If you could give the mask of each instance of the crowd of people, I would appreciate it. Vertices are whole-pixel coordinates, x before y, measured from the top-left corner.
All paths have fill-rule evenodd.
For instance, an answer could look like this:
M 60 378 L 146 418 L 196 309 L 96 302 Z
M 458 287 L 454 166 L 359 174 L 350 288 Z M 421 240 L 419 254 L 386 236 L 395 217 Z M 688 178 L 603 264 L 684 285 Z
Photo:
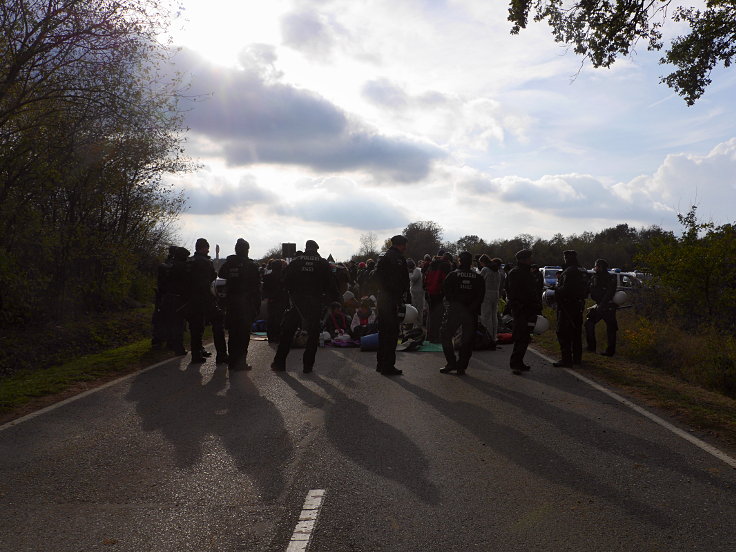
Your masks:
M 420 341 L 441 344 L 446 363 L 440 372 L 463 374 L 467 368 L 478 333 L 488 337 L 485 349 L 496 350 L 500 317 L 499 306 L 504 299 L 504 314 L 510 315 L 513 346 L 509 367 L 517 374 L 530 370 L 524 359 L 531 335 L 542 312 L 543 280 L 528 248 L 516 253 L 514 265 L 503 263 L 502 259 L 462 252 L 456 257 L 444 250 L 417 260 L 404 258 L 408 239 L 400 235 L 391 238 L 391 247 L 377 258 L 363 262 L 331 263 L 319 254 L 319 245 L 312 239 L 291 259 L 272 259 L 262 265 L 249 258 L 249 243 L 240 237 L 235 244 L 235 252 L 216 269 L 209 255 L 209 244 L 205 238 L 197 239 L 193 256 L 184 247 L 170 246 L 168 259 L 159 267 L 153 329 L 153 346 L 171 348 L 178 356 L 187 354 L 183 341 L 185 324 L 189 324 L 191 361 L 198 364 L 211 355 L 202 344 L 205 325 L 211 324 L 217 363 L 227 363 L 230 370 L 250 370 L 247 358 L 251 330 L 266 306 L 265 329 L 267 341 L 277 346 L 271 369 L 282 372 L 297 336 L 302 336 L 304 373 L 313 371 L 318 347 L 325 338 L 358 343 L 361 337 L 378 334 L 377 371 L 385 375 L 401 375 L 396 365 L 396 347 L 403 329 L 413 328 Z M 607 327 L 608 346 L 602 354 L 614 355 L 616 339 L 615 277 L 608 273 L 605 259 L 598 259 L 592 278 L 578 265 L 576 252 L 564 251 L 564 264 L 558 275 L 555 297 L 557 312 L 557 334 L 562 357 L 554 366 L 570 367 L 581 362 L 583 327 L 589 350 L 596 350 L 595 324 L 602 319 Z M 596 303 L 583 324 L 585 301 L 589 294 Z M 412 305 L 418 314 L 417 319 L 408 323 L 407 305 Z

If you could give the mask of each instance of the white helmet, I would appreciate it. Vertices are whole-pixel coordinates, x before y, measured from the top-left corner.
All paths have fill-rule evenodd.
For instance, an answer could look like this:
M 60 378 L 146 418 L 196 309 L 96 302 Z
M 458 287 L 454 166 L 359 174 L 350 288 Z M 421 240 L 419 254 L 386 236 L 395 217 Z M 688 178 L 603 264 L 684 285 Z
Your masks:
M 627 294 L 623 291 L 619 290 L 614 295 L 612 299 L 612 300 L 616 305 L 621 306 L 622 306 L 629 302 L 629 299 Z
M 551 289 L 548 289 L 543 292 L 542 297 L 542 302 L 544 306 L 551 307 L 555 306 L 555 290 Z
M 530 319 L 529 326 L 531 331 L 536 335 L 540 335 L 549 329 L 550 325 L 548 319 L 541 315 L 537 315 L 536 321 L 532 322 Z
M 211 282 L 210 288 L 211 292 L 215 297 L 220 298 L 226 298 L 226 279 L 221 278 L 217 277 L 216 279 Z
M 417 309 L 413 305 L 409 304 L 405 304 L 399 308 L 399 318 L 402 319 L 402 324 L 412 324 L 416 322 L 419 318 L 419 314 Z

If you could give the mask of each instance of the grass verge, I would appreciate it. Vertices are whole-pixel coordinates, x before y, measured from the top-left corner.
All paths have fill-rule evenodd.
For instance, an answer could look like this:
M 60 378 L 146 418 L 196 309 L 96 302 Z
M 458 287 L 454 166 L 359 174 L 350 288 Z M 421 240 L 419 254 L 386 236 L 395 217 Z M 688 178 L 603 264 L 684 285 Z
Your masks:
M 22 370 L 2 379 L 0 387 L 0 422 L 6 422 L 53 403 L 131 372 L 136 371 L 167 358 L 173 358 L 173 352 L 164 350 L 151 350 L 150 339 L 142 339 L 133 343 L 102 352 L 84 356 L 62 364 L 39 370 Z
M 609 387 L 619 390 L 637 403 L 659 411 L 675 419 L 681 425 L 713 439 L 722 448 L 732 455 L 736 454 L 736 400 L 721 393 L 684 381 L 681 377 L 666 372 L 659 368 L 635 362 L 627 358 L 625 354 L 614 357 L 605 357 L 585 352 L 582 366 L 574 368 L 581 374 Z M 532 346 L 553 358 L 559 358 L 559 348 L 554 331 L 549 331 L 540 336 L 535 336 Z

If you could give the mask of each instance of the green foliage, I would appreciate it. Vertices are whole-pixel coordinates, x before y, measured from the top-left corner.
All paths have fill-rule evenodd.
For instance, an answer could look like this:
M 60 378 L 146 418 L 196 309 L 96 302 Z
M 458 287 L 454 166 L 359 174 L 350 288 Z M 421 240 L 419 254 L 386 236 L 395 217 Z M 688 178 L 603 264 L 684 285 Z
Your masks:
M 677 69 L 660 80 L 676 91 L 690 105 L 700 98 L 711 81 L 710 72 L 719 64 L 729 68 L 736 52 L 736 4 L 731 0 L 708 0 L 703 11 L 668 0 L 628 0 L 563 2 L 559 0 L 511 0 L 508 19 L 513 23 L 511 31 L 514 35 L 527 26 L 530 12 L 534 11 L 534 21 L 548 20 L 555 41 L 570 45 L 576 53 L 591 61 L 594 67 L 608 67 L 620 56 L 629 56 L 639 42 L 644 42 L 649 50 L 660 50 L 663 46 L 661 29 L 668 21 L 687 22 L 691 28 L 689 34 L 675 38 L 659 63 L 675 65 Z
M 656 291 L 661 310 L 675 317 L 687 328 L 695 328 L 705 324 L 715 324 L 724 329 L 733 329 L 736 325 L 736 230 L 732 224 L 716 226 L 710 223 L 698 223 L 695 206 L 685 215 L 677 215 L 685 233 L 678 239 L 672 238 L 656 240 L 651 250 L 641 255 L 639 259 L 652 273 L 652 284 Z
M 172 241 L 172 225 L 183 206 L 183 197 L 162 183 L 162 174 L 186 170 L 190 163 L 181 157 L 182 119 L 176 107 L 179 83 L 158 70 L 167 62 L 168 51 L 158 40 L 167 26 L 167 16 L 155 0 L 138 0 L 122 3 L 111 0 L 9 0 L 0 5 L 0 61 L 3 79 L 0 84 L 0 282 L 2 289 L 1 326 L 42 318 L 71 318 L 82 312 L 112 308 L 125 303 L 131 293 L 139 294 L 137 281 L 153 272 L 167 242 Z
M 401 233 L 408 239 L 408 242 L 406 254 L 407 258 L 420 259 L 427 253 L 435 256 L 442 244 L 443 228 L 436 223 L 431 221 L 419 221 L 410 223 Z

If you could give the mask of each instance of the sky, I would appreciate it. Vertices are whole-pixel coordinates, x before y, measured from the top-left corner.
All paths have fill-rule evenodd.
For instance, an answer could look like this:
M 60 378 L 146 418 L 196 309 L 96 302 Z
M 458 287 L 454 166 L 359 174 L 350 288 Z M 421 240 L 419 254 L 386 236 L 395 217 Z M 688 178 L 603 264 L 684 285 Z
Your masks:
M 721 224 L 735 221 L 736 194 L 736 70 L 717 69 L 704 96 L 692 108 L 659 80 L 668 70 L 657 62 L 662 54 L 641 48 L 608 69 L 595 69 L 552 39 L 547 23 L 532 23 L 518 35 L 510 35 L 506 1 L 470 0 L 267 0 L 183 0 L 183 16 L 175 24 L 176 66 L 190 87 L 184 107 L 188 129 L 185 151 L 200 165 L 196 171 L 166 178 L 189 199 L 178 229 L 182 244 L 191 248 L 199 236 L 221 246 L 221 256 L 232 254 L 237 237 L 248 239 L 254 259 L 284 242 L 318 241 L 321 253 L 343 261 L 359 251 L 361 235 L 371 232 L 382 242 L 415 221 L 433 221 L 440 225 L 448 242 L 473 233 L 488 241 L 528 234 L 542 238 L 601 230 L 624 222 L 637 228 L 655 225 L 678 231 L 677 215 L 697 204 L 699 218 Z M 665 39 L 683 31 L 673 24 L 665 28 Z

